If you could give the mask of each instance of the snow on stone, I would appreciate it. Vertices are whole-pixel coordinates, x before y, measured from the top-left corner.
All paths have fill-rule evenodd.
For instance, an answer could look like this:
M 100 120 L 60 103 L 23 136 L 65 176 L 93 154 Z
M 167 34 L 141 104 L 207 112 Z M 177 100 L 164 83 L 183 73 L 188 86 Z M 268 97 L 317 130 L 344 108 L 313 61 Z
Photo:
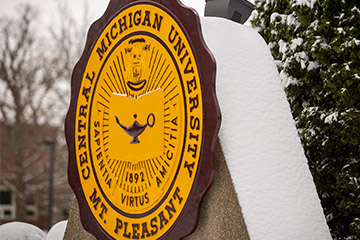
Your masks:
M 39 228 L 33 225 L 21 222 L 10 222 L 12 223 L 8 223 L 1 225 L 0 226 L 0 239 L 3 240 L 45 240 L 46 238 L 46 234 Z
M 284 91 L 274 62 L 266 43 L 254 29 L 224 19 L 207 17 L 202 19 L 202 27 L 206 42 L 216 58 L 217 64 L 217 94 L 222 114 L 222 123 L 219 135 L 227 163 L 230 170 L 251 240 L 275 239 L 280 240 L 323 240 L 331 238 L 310 171 L 307 164 Z
M 50 230 L 46 236 L 46 240 L 62 240 L 64 237 L 65 232 L 67 224 L 68 221 L 66 219 L 65 221 L 61 221 L 55 224 Z
M 61 221 L 57 223 L 51 228 L 47 234 L 43 230 L 31 224 L 20 222 L 12 222 L 0 225 L 0 240 L 61 240 L 63 239 L 67 224 L 67 220 Z

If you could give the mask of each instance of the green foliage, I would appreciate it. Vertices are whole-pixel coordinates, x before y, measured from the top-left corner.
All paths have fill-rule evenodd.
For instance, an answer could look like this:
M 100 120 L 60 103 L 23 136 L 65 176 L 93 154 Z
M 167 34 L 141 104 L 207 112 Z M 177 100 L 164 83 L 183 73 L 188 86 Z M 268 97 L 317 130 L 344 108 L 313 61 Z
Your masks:
M 275 60 L 279 63 L 280 76 L 290 104 L 292 111 L 317 189 L 332 235 L 336 239 L 360 239 L 360 83 L 360 2 L 356 0 L 287 0 L 256 1 L 256 13 L 252 23 L 268 44 Z

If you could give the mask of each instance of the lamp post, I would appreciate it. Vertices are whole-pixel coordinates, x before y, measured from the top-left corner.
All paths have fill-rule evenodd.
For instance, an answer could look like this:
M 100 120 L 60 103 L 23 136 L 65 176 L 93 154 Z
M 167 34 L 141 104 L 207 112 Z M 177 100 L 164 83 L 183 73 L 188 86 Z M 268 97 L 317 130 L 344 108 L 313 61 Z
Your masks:
M 52 218 L 53 198 L 53 179 L 54 167 L 55 141 L 51 140 L 44 140 L 46 141 L 42 141 L 41 143 L 49 147 L 50 151 L 50 160 L 49 179 L 49 187 L 48 192 L 49 202 L 48 211 L 47 226 L 48 230 L 50 230 L 52 223 Z

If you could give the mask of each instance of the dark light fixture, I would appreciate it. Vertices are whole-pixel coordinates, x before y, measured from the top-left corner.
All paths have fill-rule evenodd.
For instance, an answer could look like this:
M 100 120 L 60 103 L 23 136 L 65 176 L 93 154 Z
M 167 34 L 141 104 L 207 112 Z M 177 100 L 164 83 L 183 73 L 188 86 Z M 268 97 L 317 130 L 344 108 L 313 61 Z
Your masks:
M 205 16 L 213 16 L 226 18 L 228 19 L 242 24 L 246 22 L 254 8 L 253 4 L 246 0 L 206 0 L 205 12 Z

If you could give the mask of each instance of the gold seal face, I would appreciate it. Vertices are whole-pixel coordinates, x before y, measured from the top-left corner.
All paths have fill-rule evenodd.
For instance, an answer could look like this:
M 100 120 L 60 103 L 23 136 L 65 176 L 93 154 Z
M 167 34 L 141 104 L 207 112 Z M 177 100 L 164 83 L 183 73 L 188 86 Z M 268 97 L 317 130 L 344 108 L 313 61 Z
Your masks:
M 186 203 L 194 182 L 198 167 L 203 136 L 203 99 L 197 64 L 188 39 L 181 26 L 171 15 L 156 5 L 142 3 L 129 5 L 115 15 L 104 29 L 92 49 L 84 73 L 77 100 L 75 126 L 76 163 L 82 190 L 89 209 L 98 224 L 107 235 L 115 239 L 156 239 L 164 235 L 176 223 Z

